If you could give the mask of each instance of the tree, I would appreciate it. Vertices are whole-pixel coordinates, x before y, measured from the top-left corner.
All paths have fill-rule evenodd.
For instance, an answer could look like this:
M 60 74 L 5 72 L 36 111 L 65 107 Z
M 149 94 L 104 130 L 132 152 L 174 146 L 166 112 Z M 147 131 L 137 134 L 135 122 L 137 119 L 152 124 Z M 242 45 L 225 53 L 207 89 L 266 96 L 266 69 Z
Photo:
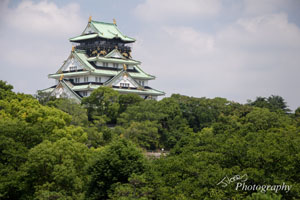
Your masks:
M 22 181 L 22 177 L 26 176 L 27 171 L 22 171 L 21 168 L 28 158 L 28 152 L 46 139 L 53 141 L 59 140 L 64 137 L 73 138 L 77 141 L 85 141 L 84 133 L 81 128 L 67 127 L 70 123 L 71 119 L 69 115 L 55 108 L 52 108 L 42 105 L 30 95 L 16 94 L 8 90 L 4 91 L 11 94 L 7 95 L 5 94 L 2 96 L 12 96 L 15 98 L 7 98 L 0 100 L 0 180 L 0 199 L 20 199 L 24 192 L 24 187 L 28 187 Z
M 208 99 L 203 97 L 204 98 L 199 98 L 189 97 L 177 94 L 173 94 L 171 98 L 175 99 L 178 103 L 182 112 L 183 116 L 187 121 L 189 125 L 195 132 L 199 131 L 203 128 L 208 127 L 214 122 L 216 121 L 218 117 L 221 113 L 226 114 L 230 109 L 230 102 L 223 98 Z
M 300 107 L 298 107 L 295 111 L 295 117 L 299 118 L 300 116 Z
M 88 123 L 87 110 L 82 106 L 76 102 L 74 100 L 70 99 L 59 98 L 51 101 L 48 101 L 46 105 L 48 106 L 57 108 L 67 113 L 72 116 L 71 124 L 74 125 L 83 126 L 87 126 Z
M 56 98 L 55 96 L 51 96 L 51 93 L 49 92 L 37 91 L 37 95 L 36 93 L 35 98 L 41 103 L 39 104 L 46 105 L 49 101 L 53 101 L 57 99 Z
M 165 98 L 160 101 L 149 100 L 138 103 L 128 107 L 126 111 L 122 113 L 118 119 L 118 124 L 126 128 L 134 121 L 137 122 L 141 122 L 148 121 L 153 122 L 159 124 L 158 128 L 158 132 L 160 136 L 160 142 L 159 146 L 169 149 L 173 147 L 176 143 L 183 135 L 188 134 L 193 131 L 188 127 L 187 121 L 183 117 L 180 107 L 176 100 L 172 98 Z
M 287 103 L 285 101 L 281 96 L 275 95 L 271 95 L 271 96 L 267 98 L 263 97 L 257 97 L 255 101 L 253 102 L 250 101 L 249 103 L 250 105 L 262 108 L 267 108 L 271 111 L 273 112 L 277 111 L 281 111 L 285 113 L 287 113 L 291 111 L 292 110 L 288 109 Z
M 252 193 L 251 197 L 249 196 L 245 199 L 248 200 L 281 200 L 281 195 L 277 195 L 273 193 L 269 194 L 259 193 Z
M 13 88 L 13 86 L 8 84 L 7 83 L 7 82 L 0 80 L 0 100 L 3 99 L 10 98 L 16 95 L 15 94 L 12 90 Z
M 118 99 L 119 93 L 111 88 L 107 87 L 99 87 L 91 93 L 91 95 L 82 99 L 82 104 L 87 110 L 89 122 L 90 121 L 98 120 L 100 118 L 104 119 L 105 122 L 110 123 L 115 123 L 118 115 L 119 107 Z
M 86 182 L 89 180 L 85 170 L 89 162 L 91 154 L 88 148 L 83 144 L 71 139 L 63 138 L 62 139 L 52 142 L 46 140 L 41 143 L 30 150 L 28 154 L 28 161 L 23 165 L 21 170 L 25 172 L 21 180 L 23 180 L 25 185 L 23 193 L 23 198 L 38 199 L 84 199 L 84 195 L 86 188 Z
M 12 87 L 1 81 L 0 86 L 0 199 L 119 199 L 123 200 L 136 199 L 186 199 L 190 200 L 197 199 L 300 199 L 300 153 L 300 108 L 296 110 L 294 115 L 287 113 L 284 100 L 277 96 L 257 98 L 257 102 L 244 105 L 228 101 L 222 98 L 210 99 L 173 95 L 160 101 L 142 101 L 134 95 L 116 96 L 111 88 L 102 88 L 98 96 L 89 99 L 84 106 L 90 109 L 90 118 L 92 123 L 84 124 L 80 122 L 86 120 L 84 109 L 63 99 L 48 102 L 48 106 L 44 106 L 31 96 L 12 92 Z M 275 195 L 267 192 L 236 190 L 236 181 L 230 182 L 224 187 L 217 184 L 226 177 L 230 178 L 247 174 L 246 185 L 279 185 L 284 183 L 293 187 L 289 192 L 280 191 Z M 136 145 L 148 149 L 166 148 L 170 150 L 168 154 L 158 159 L 145 159 L 141 151 Z M 115 121 L 118 115 L 118 126 L 109 129 L 106 123 Z
M 130 141 L 123 139 L 117 140 L 119 141 L 114 141 L 97 154 L 93 163 L 89 168 L 88 172 L 91 176 L 91 180 L 89 184 L 87 194 L 88 198 L 93 199 L 107 199 L 110 192 L 114 189 L 114 184 L 119 183 L 128 183 L 128 178 L 134 173 L 138 174 L 142 173 L 145 169 L 145 161 L 143 156 L 141 152 Z
M 18 142 L 20 142 L 26 146 L 27 148 L 31 148 L 36 145 L 40 143 L 44 139 L 51 138 L 53 131 L 57 129 L 61 129 L 70 124 L 71 118 L 69 115 L 64 112 L 57 109 L 48 107 L 40 105 L 38 101 L 32 98 L 26 98 L 20 99 L 17 98 L 8 100 L 0 100 L 0 108 L 2 109 L 0 113 L 0 134 L 9 137 Z
M 128 181 L 128 183 L 122 184 L 117 184 L 112 194 L 109 195 L 110 199 L 115 200 L 130 200 L 135 199 L 144 200 L 153 199 L 154 196 L 152 194 L 154 193 L 153 189 L 147 186 L 147 181 L 145 175 L 140 175 L 132 174 Z
M 274 111 L 277 110 L 281 110 L 285 113 L 287 113 L 291 111 L 292 110 L 288 109 L 287 103 L 285 101 L 281 96 L 275 95 L 270 95 L 272 96 L 268 97 L 268 102 L 270 105 L 270 110 Z
M 0 199 L 19 199 L 22 194 L 21 188 L 22 184 L 19 178 L 23 173 L 19 171 L 20 166 L 26 161 L 28 149 L 20 142 L 15 141 L 14 139 L 0 134 Z
M 129 139 L 141 147 L 150 150 L 155 150 L 159 148 L 159 138 L 160 136 L 158 132 L 159 128 L 159 124 L 156 123 L 158 122 L 151 122 L 147 120 L 148 121 L 138 122 L 131 122 L 130 126 L 124 131 L 124 137 Z
M 119 101 L 118 99 L 120 106 L 119 113 L 123 113 L 127 108 L 128 106 L 136 104 L 144 100 L 138 95 L 136 94 L 122 94 L 120 95 L 119 96 Z
M 167 116 L 166 115 L 159 111 L 158 104 L 158 102 L 154 100 L 148 100 L 146 101 L 141 101 L 140 103 L 129 106 L 126 111 L 122 113 L 118 119 L 118 124 L 123 126 L 127 128 L 129 125 L 131 121 L 136 121 L 138 122 L 150 120 L 148 121 L 160 121 L 163 117 Z

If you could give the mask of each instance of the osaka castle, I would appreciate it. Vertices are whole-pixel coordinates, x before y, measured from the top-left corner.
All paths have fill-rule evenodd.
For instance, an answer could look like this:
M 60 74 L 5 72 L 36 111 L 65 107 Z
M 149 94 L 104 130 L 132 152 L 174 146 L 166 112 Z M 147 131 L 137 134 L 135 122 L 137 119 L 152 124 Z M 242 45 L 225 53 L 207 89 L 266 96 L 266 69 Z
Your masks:
M 42 91 L 58 98 L 62 97 L 75 99 L 79 103 L 83 97 L 89 96 L 94 89 L 104 86 L 110 87 L 122 94 L 134 93 L 145 99 L 156 99 L 158 96 L 166 94 L 149 86 L 149 81 L 155 79 L 155 76 L 148 74 L 141 69 L 141 62 L 133 59 L 131 55 L 131 44 L 135 42 L 135 39 L 124 35 L 118 28 L 115 20 L 111 23 L 94 21 L 90 17 L 87 25 L 81 35 L 69 39 L 74 45 L 69 56 L 56 73 L 47 75 L 51 78 L 55 79 L 55 85 Z

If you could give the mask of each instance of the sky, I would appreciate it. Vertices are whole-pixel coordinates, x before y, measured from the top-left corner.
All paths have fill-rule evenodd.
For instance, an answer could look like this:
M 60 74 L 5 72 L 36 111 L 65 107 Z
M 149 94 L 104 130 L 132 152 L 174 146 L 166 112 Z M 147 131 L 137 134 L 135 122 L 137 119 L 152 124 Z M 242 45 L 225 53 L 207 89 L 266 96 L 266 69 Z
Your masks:
M 166 97 L 176 93 L 189 96 L 210 98 L 221 97 L 240 103 L 246 103 L 248 99 L 255 100 L 257 96 L 267 97 L 271 95 L 278 95 L 283 97 L 291 109 L 295 109 L 300 106 L 300 0 L 132 0 L 128 1 L 120 0 L 23 0 L 0 0 L 0 76 L 0 80 L 4 80 L 15 87 L 13 91 L 34 94 L 37 90 L 47 88 L 54 85 L 54 80 L 48 79 L 47 75 L 56 72 L 69 55 L 72 47 L 68 39 L 81 34 L 88 22 L 89 15 L 94 20 L 99 21 L 112 22 L 115 17 L 119 29 L 125 34 L 138 40 L 133 44 L 132 54 L 134 59 L 142 62 L 141 66 L 144 71 L 156 76 L 156 80 L 150 81 L 149 85 L 154 88 L 166 92 Z

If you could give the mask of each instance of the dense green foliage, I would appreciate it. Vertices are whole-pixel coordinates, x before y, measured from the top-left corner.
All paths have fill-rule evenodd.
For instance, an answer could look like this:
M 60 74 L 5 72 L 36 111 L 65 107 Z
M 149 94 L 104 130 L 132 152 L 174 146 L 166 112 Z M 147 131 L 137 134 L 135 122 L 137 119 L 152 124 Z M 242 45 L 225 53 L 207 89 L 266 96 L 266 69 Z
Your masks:
M 176 94 L 158 101 L 145 100 L 134 94 L 120 94 L 110 88 L 101 87 L 93 92 L 91 96 L 84 98 L 81 105 L 67 99 L 56 99 L 40 93 L 35 100 L 31 95 L 17 94 L 12 91 L 13 87 L 0 80 L 0 199 L 35 199 L 44 200 L 103 199 L 128 200 L 137 199 L 141 200 L 156 199 L 172 200 L 209 199 L 215 200 L 224 199 L 275 200 L 285 199 L 292 200 L 300 198 L 300 107 L 292 114 L 281 96 L 260 97 L 244 105 L 219 98 L 210 99 L 189 97 Z M 245 185 L 288 185 L 292 187 L 289 191 L 284 190 L 274 191 L 248 190 L 236 189 L 241 180 L 234 180 L 220 184 L 224 177 L 231 178 L 246 175 Z M 163 152 L 158 160 L 147 156 L 147 151 Z
M 108 195 L 111 191 L 115 184 L 120 184 L 128 182 L 128 178 L 134 173 L 142 173 L 145 167 L 145 163 L 144 158 L 142 154 L 131 142 L 127 140 L 121 139 L 121 140 L 113 142 L 105 148 L 95 156 L 94 161 L 90 166 L 88 172 L 91 176 L 91 180 L 89 184 L 89 187 L 87 195 L 90 199 L 106 199 Z

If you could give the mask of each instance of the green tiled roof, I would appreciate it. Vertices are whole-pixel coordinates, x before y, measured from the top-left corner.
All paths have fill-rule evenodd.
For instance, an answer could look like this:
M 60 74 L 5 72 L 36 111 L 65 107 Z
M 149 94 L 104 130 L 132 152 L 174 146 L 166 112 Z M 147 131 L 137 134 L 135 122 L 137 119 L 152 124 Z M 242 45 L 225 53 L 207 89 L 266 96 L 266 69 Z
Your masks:
M 88 26 L 91 26 L 92 29 L 96 31 L 96 33 L 90 34 L 83 34 L 79 36 L 71 38 L 70 39 L 71 42 L 74 42 L 82 40 L 89 39 L 97 37 L 105 38 L 106 39 L 110 39 L 119 38 L 124 41 L 129 42 L 134 42 L 135 40 L 136 39 L 127 36 L 122 33 L 121 32 L 117 27 L 117 25 L 112 23 L 108 23 L 95 21 L 91 20 L 93 21 L 89 22 Z
M 137 90 L 129 89 L 119 88 L 115 88 L 113 89 L 120 92 L 129 93 L 133 93 L 143 95 L 152 95 L 154 96 L 165 95 L 165 93 L 154 89 Z
M 74 91 L 72 87 L 71 89 L 72 85 L 70 82 L 69 84 L 63 80 L 59 82 L 63 84 L 62 85 L 66 88 L 72 93 L 75 98 L 76 99 L 80 102 L 81 101 L 81 97 L 75 92 Z M 70 83 L 70 87 L 69 85 Z
M 80 41 L 81 40 L 92 39 L 98 37 L 98 34 L 96 33 L 92 34 L 90 34 L 78 36 L 73 38 L 70 38 L 70 41 L 73 42 Z
M 88 84 L 84 84 L 86 85 L 75 85 L 71 88 L 75 91 L 81 91 L 92 90 L 96 89 L 101 85 Z
M 79 58 L 80 62 L 86 65 L 86 66 L 92 70 L 94 70 L 94 67 L 88 62 L 88 58 L 86 54 L 84 53 L 86 52 L 80 51 L 74 51 L 74 52 L 77 56 Z
M 48 77 L 51 78 L 58 78 L 63 74 L 65 78 L 66 77 L 70 77 L 80 75 L 86 75 L 90 74 L 95 75 L 114 76 L 118 74 L 119 72 L 120 71 L 106 70 L 97 69 L 91 72 L 87 71 L 85 71 L 75 72 L 63 73 L 49 74 Z M 153 76 L 141 73 L 129 72 L 128 73 L 134 78 L 142 79 L 146 80 L 150 80 L 155 78 Z
M 146 77 L 151 77 L 151 79 L 155 79 L 156 77 L 152 75 L 146 73 L 137 65 L 135 65 L 135 69 L 141 74 L 144 74 L 148 76 Z M 134 76 L 134 75 L 131 74 L 131 76 L 135 77 Z
M 48 77 L 51 78 L 57 78 L 61 76 L 62 75 L 64 75 L 64 77 L 72 76 L 83 75 L 87 75 L 91 72 L 87 71 L 81 71 L 79 72 L 75 72 L 65 73 L 61 73 L 49 74 Z
M 108 58 L 109 58 L 115 53 L 119 54 L 119 56 L 123 59 L 127 59 L 120 53 L 121 52 L 117 50 L 119 49 L 114 49 L 106 55 L 103 57 Z
M 121 71 L 106 70 L 102 70 L 96 69 L 95 71 L 90 74 L 101 75 L 114 76 L 118 74 Z M 130 75 L 131 76 L 134 78 L 149 80 L 156 78 L 152 76 L 144 73 L 130 72 L 128 72 Z
M 78 61 L 82 64 L 84 69 L 89 71 L 94 70 L 94 67 L 87 61 L 87 57 L 84 51 L 80 50 L 75 50 L 77 51 L 72 51 L 70 56 L 67 58 L 69 59 L 73 56 L 75 59 L 76 57 Z M 64 65 L 66 61 L 64 63 L 56 73 L 60 73 L 61 72 Z
M 110 62 L 115 63 L 130 64 L 140 64 L 141 62 L 130 59 L 124 59 L 114 58 L 110 58 L 99 56 L 95 56 L 97 57 L 91 57 L 86 60 L 91 61 L 95 61 Z
M 96 61 L 97 60 L 113 62 L 112 60 L 127 64 L 133 64 L 134 66 L 137 71 L 138 72 L 127 72 L 134 78 L 136 78 L 148 80 L 155 79 L 155 76 L 150 75 L 141 70 L 141 69 L 138 65 L 134 64 L 138 62 L 139 61 L 130 60 L 126 60 L 114 58 L 95 57 L 89 58 L 88 58 L 84 51 L 80 50 L 76 50 L 71 54 L 75 57 L 86 67 L 84 68 L 88 71 L 82 71 L 65 73 L 60 73 L 59 70 L 54 74 L 49 74 L 48 77 L 51 78 L 57 78 L 64 74 L 65 77 L 67 77 L 79 75 L 86 75 L 91 74 L 96 75 L 115 76 L 121 71 L 109 70 L 96 69 L 87 61 L 90 60 L 93 62 L 92 60 Z
M 120 74 L 118 74 L 111 79 L 105 82 L 104 84 L 107 85 L 113 85 L 111 84 L 121 76 L 126 75 L 124 74 L 128 75 L 128 76 L 131 80 L 133 82 L 139 87 L 142 87 L 139 83 L 134 80 L 133 78 L 127 71 L 123 70 L 118 73 Z
M 46 93 L 50 93 L 56 88 L 51 87 L 49 88 L 47 88 L 42 90 L 38 90 L 38 91 Z
M 112 88 L 120 92 L 128 93 L 132 93 L 144 95 L 152 95 L 156 96 L 161 95 L 165 95 L 165 93 L 154 89 L 146 89 L 142 90 L 134 89 L 116 88 Z M 97 87 L 102 87 L 99 85 L 90 84 L 87 84 L 83 85 L 74 85 L 72 88 L 72 90 L 76 91 L 80 91 L 93 90 L 99 88 Z

